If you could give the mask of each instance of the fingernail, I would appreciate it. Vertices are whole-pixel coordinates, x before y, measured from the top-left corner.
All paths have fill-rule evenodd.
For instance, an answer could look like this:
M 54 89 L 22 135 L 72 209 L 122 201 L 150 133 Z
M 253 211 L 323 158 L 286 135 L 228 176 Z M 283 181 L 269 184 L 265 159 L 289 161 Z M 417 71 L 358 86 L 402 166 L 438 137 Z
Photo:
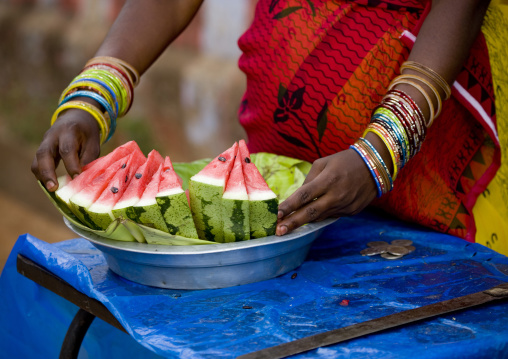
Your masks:
M 79 174 L 74 174 L 72 177 L 72 179 L 75 179 L 78 175 Z
M 282 219 L 284 215 L 285 214 L 281 211 L 278 211 L 278 216 L 277 214 L 278 219 Z
M 49 180 L 46 184 L 46 188 L 48 189 L 51 189 L 56 186 L 54 182 L 50 180 L 50 182 Z
M 279 235 L 284 235 L 286 234 L 288 230 L 287 226 L 283 225 L 281 226 L 279 226 L 279 230 L 278 231 Z

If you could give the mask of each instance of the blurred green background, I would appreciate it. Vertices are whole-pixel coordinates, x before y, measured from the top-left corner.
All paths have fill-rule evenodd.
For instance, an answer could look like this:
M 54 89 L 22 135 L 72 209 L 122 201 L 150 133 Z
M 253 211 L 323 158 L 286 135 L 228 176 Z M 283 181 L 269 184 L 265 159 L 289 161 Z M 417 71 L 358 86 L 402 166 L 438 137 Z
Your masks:
M 2 236 L 0 243 L 0 270 L 19 234 L 29 233 L 40 239 L 51 242 L 74 238 L 75 234 L 66 228 L 60 216 L 43 194 L 30 170 L 30 165 L 36 150 L 47 128 L 61 92 L 95 52 L 121 8 L 124 0 L 2 0 L 0 4 L 0 162 L 2 169 L 0 180 L 0 225 Z M 130 112 L 120 120 L 115 136 L 102 149 L 101 156 L 129 140 L 135 140 L 146 154 L 153 149 L 171 157 L 173 162 L 184 162 L 216 155 L 236 141 L 246 136 L 237 121 L 237 111 L 245 86 L 245 78 L 236 65 L 240 54 L 236 41 L 250 24 L 255 0 L 206 0 L 192 23 L 145 74 L 136 90 L 134 104 Z M 57 173 L 62 174 L 66 171 L 60 166 Z

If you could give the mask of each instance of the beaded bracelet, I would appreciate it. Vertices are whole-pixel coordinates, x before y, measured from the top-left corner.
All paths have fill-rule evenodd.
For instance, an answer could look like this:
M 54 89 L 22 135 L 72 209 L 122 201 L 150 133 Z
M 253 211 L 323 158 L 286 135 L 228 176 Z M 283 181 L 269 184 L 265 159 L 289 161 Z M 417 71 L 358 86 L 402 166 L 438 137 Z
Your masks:
M 375 182 L 377 190 L 377 196 L 378 198 L 382 196 L 382 193 L 383 195 L 381 184 L 378 175 L 377 175 L 371 162 L 368 158 L 365 157 L 364 152 L 363 154 L 361 150 L 359 150 L 354 144 L 349 147 L 352 149 L 359 155 L 367 166 Z
M 106 139 L 106 143 L 111 138 L 116 129 L 116 115 L 113 109 L 109 103 L 105 99 L 105 98 L 91 91 L 79 90 L 81 91 L 76 91 L 71 93 L 65 97 L 59 105 L 60 106 L 72 99 L 78 97 L 84 97 L 92 99 L 98 102 L 102 106 L 103 106 L 108 114 L 110 120 L 109 127 L 108 136 Z
M 100 129 L 100 140 L 101 144 L 105 143 L 108 135 L 109 130 L 107 121 L 103 113 L 95 106 L 88 103 L 81 101 L 75 101 L 70 101 L 58 107 L 54 113 L 52 117 L 50 125 L 52 126 L 55 122 L 61 112 L 70 109 L 80 109 L 85 111 L 92 115 L 95 119 L 99 125 Z

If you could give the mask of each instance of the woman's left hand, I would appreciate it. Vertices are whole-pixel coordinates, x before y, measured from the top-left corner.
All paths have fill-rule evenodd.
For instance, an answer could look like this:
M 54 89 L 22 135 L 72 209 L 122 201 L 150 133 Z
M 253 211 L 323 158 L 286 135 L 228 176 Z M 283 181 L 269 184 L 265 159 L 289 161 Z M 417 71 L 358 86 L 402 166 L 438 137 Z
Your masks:
M 366 165 L 358 154 L 352 148 L 317 160 L 313 164 L 302 186 L 287 199 L 279 205 L 278 220 L 276 235 L 283 235 L 290 232 L 304 224 L 315 221 L 320 221 L 330 217 L 339 217 L 357 214 L 367 206 L 376 196 L 377 192 L 375 182 Z

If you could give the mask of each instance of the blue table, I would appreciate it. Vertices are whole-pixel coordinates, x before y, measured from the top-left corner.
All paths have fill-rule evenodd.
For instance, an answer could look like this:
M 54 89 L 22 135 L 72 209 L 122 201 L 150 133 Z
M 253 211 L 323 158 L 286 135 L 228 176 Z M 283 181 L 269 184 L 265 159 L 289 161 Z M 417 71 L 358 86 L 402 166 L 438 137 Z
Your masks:
M 47 269 L 84 294 L 103 303 L 129 334 L 123 332 L 100 320 L 95 320 L 86 336 L 80 353 L 81 357 L 100 358 L 229 358 L 314 334 L 487 289 L 502 282 L 508 282 L 508 258 L 480 245 L 468 243 L 460 239 L 399 222 L 375 213 L 365 213 L 357 217 L 341 219 L 329 227 L 314 244 L 304 264 L 290 273 L 267 281 L 236 287 L 215 290 L 187 291 L 152 288 L 132 283 L 109 271 L 103 255 L 84 239 L 74 239 L 55 244 L 48 244 L 27 234 L 19 237 L 0 278 L 0 358 L 56 358 L 67 329 L 78 307 L 20 275 L 16 269 L 16 256 L 21 254 Z M 508 358 L 508 301 L 475 308 L 320 349 L 296 356 L 302 358 Z M 361 256 L 359 252 L 371 240 L 389 241 L 401 238 L 412 239 L 417 250 L 399 260 L 389 261 L 378 256 L 372 257 Z

